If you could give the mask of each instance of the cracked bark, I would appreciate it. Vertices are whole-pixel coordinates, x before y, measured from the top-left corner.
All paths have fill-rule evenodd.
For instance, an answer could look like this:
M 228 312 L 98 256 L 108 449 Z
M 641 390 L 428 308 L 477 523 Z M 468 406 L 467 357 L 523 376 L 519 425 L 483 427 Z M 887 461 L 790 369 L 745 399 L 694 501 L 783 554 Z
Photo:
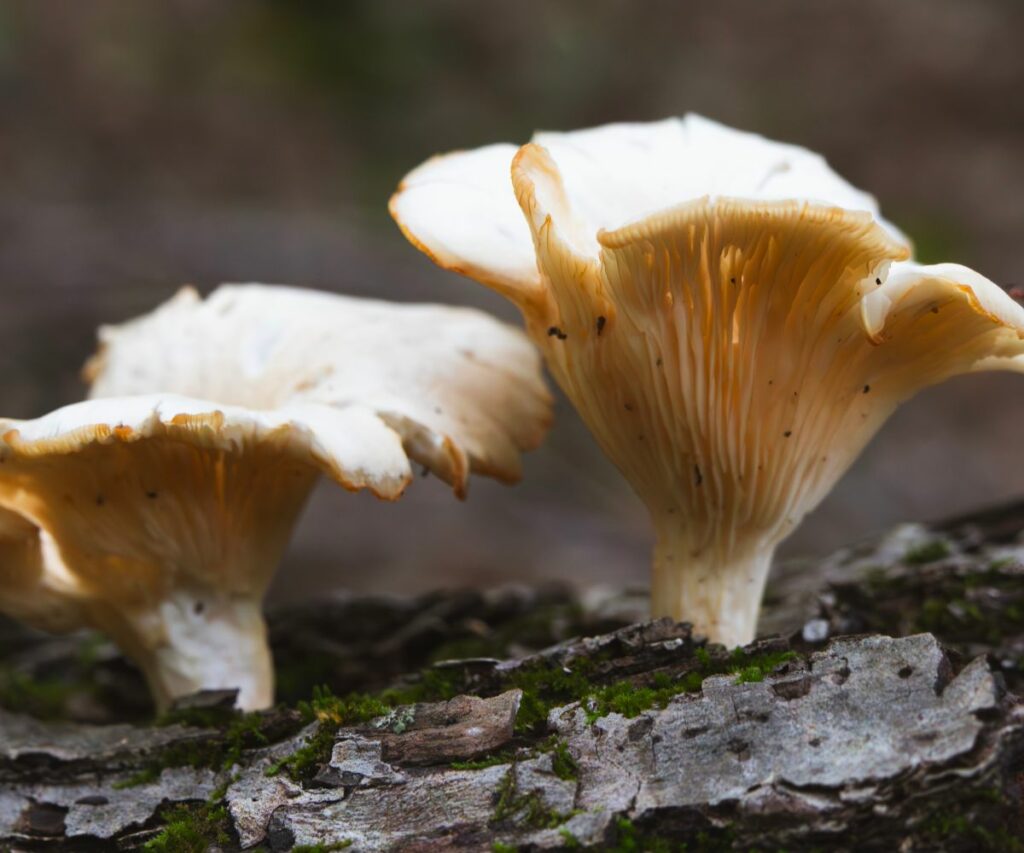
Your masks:
M 782 635 L 755 643 L 739 663 L 667 619 L 630 625 L 632 601 L 577 602 L 556 591 L 438 596 L 410 603 L 354 602 L 327 606 L 322 614 L 281 614 L 273 630 L 282 664 L 302 659 L 304 636 L 333 662 L 336 690 L 416 683 L 400 676 L 460 649 L 494 654 L 436 663 L 429 673 L 461 688 L 452 700 L 416 703 L 377 719 L 340 727 L 303 781 L 268 770 L 306 744 L 318 729 L 286 709 L 255 718 L 259 734 L 242 737 L 234 766 L 167 766 L 223 745 L 225 729 L 40 720 L 0 710 L 0 849 L 133 849 L 158 833 L 171 805 L 224 797 L 226 849 L 288 850 L 297 845 L 350 843 L 353 850 L 490 850 L 501 843 L 520 849 L 666 849 L 915 850 L 1012 850 L 1021 845 L 1021 785 L 1024 768 L 1024 709 L 1016 697 L 1024 651 L 1024 507 L 1016 506 L 931 528 L 907 525 L 807 568 L 780 567 L 764 626 Z M 109 697 L 130 689 L 131 672 L 104 651 L 89 673 L 129 679 L 86 702 L 66 702 L 81 717 L 112 719 Z M 75 650 L 70 641 L 8 636 L 9 661 L 43 660 L 49 672 Z M 607 686 L 627 682 L 639 689 L 685 684 L 692 688 L 615 711 L 601 705 Z M 539 693 L 548 700 L 547 718 L 527 727 L 522 713 Z

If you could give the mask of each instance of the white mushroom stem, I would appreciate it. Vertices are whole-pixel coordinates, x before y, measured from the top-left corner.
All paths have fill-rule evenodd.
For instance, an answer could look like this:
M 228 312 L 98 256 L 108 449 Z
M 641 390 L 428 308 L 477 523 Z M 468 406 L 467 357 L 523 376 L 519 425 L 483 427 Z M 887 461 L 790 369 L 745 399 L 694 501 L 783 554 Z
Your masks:
M 176 590 L 153 610 L 120 616 L 106 624 L 102 617 L 96 621 L 125 648 L 130 649 L 133 657 L 145 674 L 157 707 L 166 708 L 177 698 L 203 690 L 238 689 L 237 708 L 249 710 L 271 707 L 274 700 L 274 672 L 260 600 L 252 597 L 227 594 L 220 590 L 190 588 Z
M 754 639 L 761 599 L 771 563 L 774 545 L 758 541 L 741 543 L 729 548 L 710 547 L 702 549 L 695 546 L 687 530 L 678 524 L 661 522 L 657 526 L 651 585 L 652 617 L 669 616 L 678 621 L 690 621 L 695 633 L 732 647 L 745 645 Z

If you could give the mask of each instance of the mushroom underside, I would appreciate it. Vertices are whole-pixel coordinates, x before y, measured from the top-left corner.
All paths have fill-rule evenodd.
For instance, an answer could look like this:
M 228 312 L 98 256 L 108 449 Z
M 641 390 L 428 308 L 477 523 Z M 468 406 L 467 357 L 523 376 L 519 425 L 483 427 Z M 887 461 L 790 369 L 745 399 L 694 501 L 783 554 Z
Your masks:
M 239 706 L 248 709 L 266 707 L 273 703 L 273 674 L 261 611 L 262 598 L 312 486 L 322 470 L 334 475 L 342 462 L 318 458 L 315 439 L 306 429 L 284 426 L 258 428 L 239 414 L 154 418 L 136 426 L 96 427 L 33 441 L 32 426 L 8 429 L 0 446 L 4 469 L 0 484 L 0 519 L 21 519 L 0 527 L 0 554 L 10 555 L 16 547 L 37 557 L 34 597 L 56 596 L 69 627 L 91 626 L 108 634 L 145 672 L 158 705 L 165 706 L 177 696 L 209 688 L 240 688 Z M 6 577 L 0 603 L 13 616 L 48 625 L 24 604 L 26 595 Z M 33 530 L 53 543 L 50 552 L 40 552 L 29 534 Z
M 460 168 L 461 153 L 427 163 L 406 180 L 391 201 L 391 212 L 409 238 L 443 266 L 479 279 L 516 303 L 550 370 L 602 447 L 649 508 L 656 532 L 653 611 L 693 622 L 699 632 L 733 645 L 751 640 L 773 549 L 825 495 L 895 408 L 918 390 L 960 373 L 987 369 L 1024 370 L 1024 311 L 996 285 L 964 267 L 914 265 L 905 238 L 879 216 L 874 200 L 845 183 L 816 155 L 687 118 L 682 124 L 669 122 L 538 137 L 496 171 L 481 175 L 498 150 Z M 477 231 L 493 228 L 494 265 L 465 238 L 459 223 L 475 218 Z M 448 221 L 439 215 L 438 193 L 459 182 L 473 189 L 450 197 L 461 206 Z M 675 185 L 695 190 L 673 206 L 664 192 Z M 502 224 L 517 203 L 527 228 Z M 722 171 L 724 150 L 751 154 Z M 789 186 L 808 192 L 772 198 Z M 535 271 L 521 260 L 532 250 Z M 706 151 L 696 143 L 717 139 Z

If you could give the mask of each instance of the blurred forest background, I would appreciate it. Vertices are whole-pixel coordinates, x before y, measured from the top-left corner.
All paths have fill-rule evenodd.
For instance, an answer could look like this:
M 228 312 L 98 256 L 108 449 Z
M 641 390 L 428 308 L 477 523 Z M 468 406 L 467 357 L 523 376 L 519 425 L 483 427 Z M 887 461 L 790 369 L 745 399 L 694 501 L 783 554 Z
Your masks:
M 743 2 L 429 0 L 206 0 L 51 2 L 0 3 L 0 151 L 5 173 L 0 200 L 0 414 L 28 418 L 81 397 L 77 369 L 93 349 L 94 327 L 148 311 L 187 281 L 208 290 L 221 281 L 267 280 L 390 299 L 474 304 L 516 321 L 506 303 L 469 281 L 436 269 L 405 242 L 386 214 L 387 197 L 405 172 L 433 153 L 498 141 L 526 141 L 534 129 L 573 129 L 612 121 L 657 119 L 689 110 L 823 152 L 842 175 L 879 196 L 886 214 L 916 239 L 920 258 L 967 263 L 1005 286 L 1024 283 L 1024 7 L 1020 0 L 863 0 Z M 317 492 L 296 536 L 271 600 L 295 600 L 329 588 L 409 593 L 433 587 L 550 578 L 586 583 L 646 583 L 650 537 L 644 512 L 567 406 L 561 402 L 548 444 L 527 459 L 525 481 L 512 489 L 478 478 L 461 505 L 435 480 L 419 480 L 395 506 L 325 486 Z M 783 553 L 815 555 L 896 521 L 934 518 L 1024 493 L 1024 376 L 982 374 L 930 390 L 900 410 L 826 502 L 785 545 Z

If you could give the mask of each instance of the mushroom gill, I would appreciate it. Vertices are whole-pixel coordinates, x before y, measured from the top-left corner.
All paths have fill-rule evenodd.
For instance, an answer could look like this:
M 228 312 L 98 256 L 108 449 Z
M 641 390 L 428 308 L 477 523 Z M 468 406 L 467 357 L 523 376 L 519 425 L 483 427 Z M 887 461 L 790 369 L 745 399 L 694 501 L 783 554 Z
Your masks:
M 817 155 L 690 116 L 649 125 L 621 125 L 563 134 L 541 134 L 510 157 L 507 145 L 472 152 L 436 158 L 413 172 L 391 200 L 391 213 L 409 238 L 440 263 L 484 281 L 517 304 L 551 371 L 595 437 L 650 510 L 656 536 L 652 584 L 653 613 L 691 621 L 698 631 L 731 646 L 753 639 L 762 592 L 775 546 L 817 505 L 896 406 L 922 388 L 964 371 L 1024 368 L 1024 311 L 996 285 L 962 266 L 917 266 L 904 235 L 880 217 L 873 199 L 844 182 Z

